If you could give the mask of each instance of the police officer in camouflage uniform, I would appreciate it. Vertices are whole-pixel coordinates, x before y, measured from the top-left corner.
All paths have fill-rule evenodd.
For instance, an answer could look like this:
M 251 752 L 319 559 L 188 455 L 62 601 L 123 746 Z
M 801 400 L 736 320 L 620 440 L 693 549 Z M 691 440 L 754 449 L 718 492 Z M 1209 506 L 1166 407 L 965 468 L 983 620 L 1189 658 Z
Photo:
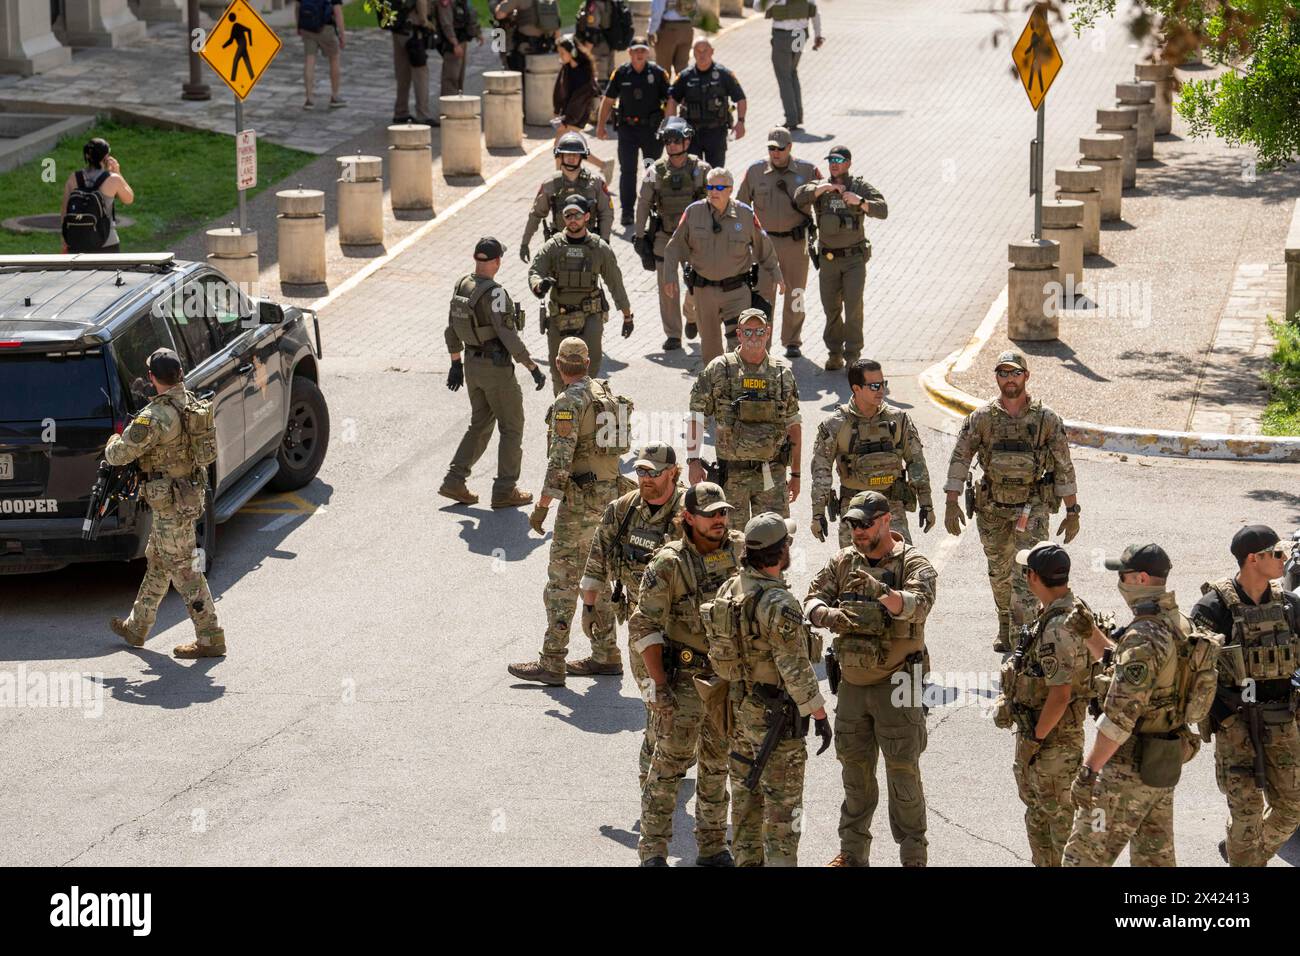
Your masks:
M 105 449 L 105 461 L 115 467 L 137 462 L 141 473 L 141 496 L 154 514 L 146 549 L 147 568 L 128 619 L 112 618 L 110 628 L 135 648 L 143 646 L 155 622 L 158 608 L 171 585 L 181 594 L 196 633 L 196 641 L 174 647 L 173 654 L 180 659 L 225 656 L 224 630 L 219 626 L 209 586 L 204 575 L 205 555 L 196 546 L 195 521 L 204 513 L 207 479 L 204 467 L 195 456 L 185 422 L 185 407 L 195 398 L 184 386 L 180 361 L 172 349 L 161 348 L 152 353 L 147 362 L 148 377 L 156 393 L 120 435 L 111 435 Z
M 834 501 L 833 512 L 842 514 L 853 496 L 864 489 L 880 492 L 889 500 L 892 517 L 891 529 L 912 543 L 905 513 L 920 506 L 918 515 L 922 530 L 928 534 L 935 522 L 929 476 L 918 431 L 906 413 L 884 405 L 886 383 L 880 363 L 869 359 L 859 359 L 847 370 L 852 399 L 835 410 L 818 428 L 811 467 L 812 477 L 813 536 L 824 541 L 828 530 L 827 506 Z M 848 525 L 841 520 L 837 537 L 842 548 L 848 546 L 852 539 Z M 835 492 L 833 472 L 838 472 L 841 487 Z
M 1186 726 L 1180 694 L 1180 644 L 1191 627 L 1179 611 L 1174 594 L 1165 589 L 1172 563 L 1160 545 L 1130 545 L 1119 559 L 1106 559 L 1105 568 L 1119 572 L 1119 590 L 1135 616 L 1111 649 L 1112 669 L 1094 742 L 1072 785 L 1074 823 L 1063 853 L 1064 866 L 1111 866 L 1125 847 L 1129 845 L 1131 866 L 1175 866 L 1173 795 L 1181 765 L 1194 755 L 1200 741 Z
M 625 623 L 636 611 L 642 575 L 653 554 L 666 542 L 678 538 L 682 532 L 680 517 L 686 490 L 679 482 L 680 471 L 672 445 L 656 442 L 641 448 L 634 464 L 639 488 L 628 492 L 608 505 L 594 534 L 580 585 L 583 603 L 582 628 L 589 638 L 596 621 L 595 606 L 599 592 L 613 582 L 613 599 L 617 620 Z M 647 720 L 640 753 L 640 786 L 644 785 L 654 747 L 647 704 Z M 630 646 L 632 639 L 629 629 L 629 663 L 638 688 L 644 691 L 648 675 L 641 654 Z
M 466 384 L 471 404 L 471 419 L 438 493 L 468 506 L 479 500 L 465 485 L 472 468 L 484 452 L 491 437 L 494 421 L 500 430 L 497 475 L 492 494 L 493 508 L 515 507 L 532 503 L 532 495 L 516 487 L 521 470 L 524 417 L 521 391 L 514 372 L 513 361 L 528 369 L 538 390 L 545 386 L 545 378 L 519 337 L 524 325 L 522 311 L 503 287 L 494 281 L 506 247 L 493 237 L 480 238 L 474 250 L 475 272 L 459 278 L 454 287 L 445 339 L 452 360 L 446 386 L 454 392 Z
M 659 158 L 663 150 L 663 143 L 658 133 L 663 121 L 669 83 L 667 75 L 662 67 L 649 61 L 649 47 L 644 37 L 635 37 L 627 50 L 631 61 L 620 66 L 609 75 L 597 120 L 596 136 L 603 140 L 609 138 L 606 125 L 617 105 L 617 132 L 621 224 L 626 226 L 634 223 L 634 210 L 637 200 L 637 175 L 642 166 L 638 156 L 648 165 Z M 637 235 L 644 233 L 643 219 Z
M 845 795 L 839 822 L 840 850 L 831 866 L 868 866 L 872 837 L 869 829 L 880 796 L 875 772 L 879 756 L 884 753 L 890 826 L 904 866 L 923 866 L 927 863 L 926 808 L 918 761 L 927 744 L 922 679 L 929 668 L 923 626 L 936 597 L 937 573 L 929 561 L 891 530 L 891 502 L 876 491 L 865 491 L 854 497 L 842 520 L 852 528 L 853 544 L 837 552 L 811 582 L 804 607 L 811 624 L 834 631 L 834 659 L 838 675 L 832 690 L 838 693 L 835 723 L 836 754 L 841 763 Z
M 555 367 L 565 386 L 548 411 L 548 464 L 541 495 L 530 517 L 530 527 L 542 536 L 551 501 L 560 500 L 552 541 L 544 600 L 548 624 L 538 661 L 509 665 L 508 672 L 517 678 L 564 687 L 566 672 L 581 676 L 622 675 L 609 590 L 601 586 L 596 597 L 590 628 L 592 655 L 565 667 L 571 623 L 579 595 L 580 580 L 596 529 L 607 504 L 619 496 L 619 457 L 626 449 L 626 428 L 609 426 L 611 422 L 625 421 L 631 406 L 610 390 L 607 382 L 590 378 L 587 346 L 581 339 L 570 337 L 560 342 Z
M 666 280 L 661 293 L 676 298 L 678 288 L 675 280 L 681 263 L 689 263 L 692 277 L 687 280 L 693 295 L 701 340 L 701 354 L 705 364 L 722 353 L 724 332 L 728 349 L 736 347 L 736 322 L 741 312 L 752 304 L 750 275 L 753 264 L 759 265 L 761 282 L 765 276 L 782 294 L 786 292 L 774 248 L 750 206 L 730 199 L 734 181 L 728 170 L 715 168 L 707 174 L 708 199 L 689 204 L 665 248 L 663 270 Z
M 1070 557 L 1061 547 L 1048 541 L 1016 554 L 1017 570 L 1025 574 L 1030 592 L 1043 604 L 1036 623 L 1021 630 L 1016 653 L 1004 664 L 1001 676 L 1002 693 L 995 704 L 994 725 L 1017 731 L 1013 770 L 1021 800 L 1026 805 L 1025 823 L 1033 864 L 1042 867 L 1059 867 L 1074 819 L 1071 787 L 1083 758 L 1084 722 L 1092 692 L 1092 664 L 1087 645 L 1096 626 L 1090 610 L 1069 588 Z
M 706 183 L 709 170 L 708 164 L 687 152 L 693 129 L 680 117 L 670 117 L 665 120 L 657 134 L 666 153 L 650 166 L 642 180 L 636 205 L 634 246 L 646 263 L 651 253 L 655 261 L 661 319 L 667 338 L 663 344 L 665 352 L 682 348 L 682 308 L 678 287 L 678 271 L 668 272 L 665 261 L 668 242 L 687 207 L 706 196 Z M 686 338 L 694 338 L 697 330 L 694 296 L 686 295 Z
M 639 604 L 628 626 L 634 654 L 640 654 L 650 683 L 642 691 L 651 712 L 652 760 L 643 785 L 639 855 L 643 866 L 665 866 L 678 790 L 688 768 L 697 761 L 696 814 L 697 866 L 731 866 L 733 862 L 726 844 L 727 814 L 727 742 L 723 729 L 708 715 L 695 681 L 715 679 L 707 656 L 708 644 L 700 606 L 714 596 L 721 585 L 737 573 L 744 548 L 741 534 L 727 531 L 730 506 L 717 484 L 704 482 L 685 492 L 684 536 L 662 546 L 651 559 L 641 581 Z
M 598 373 L 602 357 L 603 328 L 609 314 L 609 303 L 599 284 L 602 279 L 613 295 L 615 305 L 622 313 L 622 336 L 627 339 L 634 330 L 633 316 L 616 255 L 604 240 L 588 231 L 589 206 L 584 198 L 576 194 L 567 197 L 563 205 L 564 231 L 546 242 L 533 260 L 529 273 L 529 286 L 538 299 L 550 294 L 543 327 L 547 333 L 550 357 L 553 368 L 560 341 L 567 336 L 578 336 L 588 345 L 592 373 Z M 561 390 L 558 374 L 553 382 L 557 393 Z
M 1226 797 L 1230 815 L 1220 852 L 1232 866 L 1265 866 L 1300 824 L 1300 732 L 1297 728 L 1292 676 L 1300 665 L 1300 598 L 1278 585 L 1287 555 L 1274 531 L 1266 525 L 1250 525 L 1236 532 L 1230 546 L 1240 569 L 1235 576 L 1202 585 L 1202 596 L 1191 612 L 1192 622 L 1227 639 L 1220 658 L 1216 696 L 1206 730 L 1213 732 L 1217 784 Z M 1257 778 L 1256 747 L 1262 751 L 1263 787 Z
M 836 146 L 826 156 L 831 177 L 802 185 L 794 197 L 800 209 L 815 219 L 819 236 L 818 252 L 813 264 L 819 264 L 819 290 L 826 318 L 823 340 L 829 353 L 824 369 L 832 371 L 853 363 L 860 355 L 864 344 L 863 303 L 867 264 L 871 255 L 871 244 L 864 231 L 865 217 L 887 219 L 888 207 L 882 194 L 863 179 L 850 175 L 851 152 L 846 146 Z
M 800 187 L 809 182 L 821 179 L 820 170 L 812 163 L 792 157 L 792 142 L 789 130 L 776 126 L 768 132 L 768 159 L 756 161 L 749 166 L 736 193 L 736 201 L 751 204 L 775 249 L 785 289 L 781 327 L 781 339 L 787 358 L 799 358 L 803 323 L 806 312 L 805 295 L 809 264 L 806 241 L 809 217 L 794 204 L 794 197 Z M 769 274 L 763 274 L 756 290 L 775 310 L 776 302 L 775 282 Z
M 1022 576 L 1013 574 L 1014 554 L 1048 537 L 1048 520 L 1064 499 L 1067 513 L 1058 530 L 1067 545 L 1078 534 L 1080 507 L 1077 502 L 1075 475 L 1062 419 L 1038 400 L 1031 400 L 1027 391 L 1029 373 L 1024 355 L 1014 349 L 1001 352 L 994 366 L 1001 395 L 967 415 L 952 453 L 945 491 L 947 496 L 945 526 L 950 535 L 959 535 L 966 520 L 958 501 L 973 462 L 977 457 L 984 475 L 974 490 L 976 522 L 987 560 L 989 575 L 999 620 L 994 650 L 1003 654 L 1011 649 L 1010 629 L 1033 620 L 1035 604 Z
M 539 225 L 543 225 L 544 238 L 549 239 L 564 231 L 563 206 L 571 195 L 576 194 L 583 197 L 592 213 L 592 222 L 601 239 L 608 241 L 612 231 L 614 215 L 606 181 L 601 173 L 586 169 L 582 162 L 591 154 L 581 133 L 569 132 L 560 137 L 552 149 L 560 164 L 560 168 L 540 185 L 529 212 L 519 254 L 520 260 L 526 263 L 530 261 L 530 243 Z
M 746 96 L 734 73 L 713 60 L 713 48 L 709 39 L 699 38 L 693 44 L 694 63 L 677 75 L 671 87 L 667 108 L 667 115 L 682 115 L 696 131 L 690 148 L 693 153 L 704 158 L 713 167 L 724 167 L 726 158 L 729 128 L 737 141 L 745 136 Z M 732 118 L 732 104 L 735 109 L 734 126 Z
M 746 521 L 754 514 L 772 510 L 786 516 L 800 489 L 801 424 L 797 383 L 788 362 L 767 352 L 768 321 L 762 310 L 748 309 L 740 315 L 741 346 L 715 359 L 699 374 L 691 393 L 687 438 L 689 478 L 693 485 L 704 479 L 706 471 L 698 450 L 707 418 L 715 419 L 715 446 L 721 484 L 735 511 L 733 526 Z
M 729 681 L 734 724 L 730 766 L 732 800 L 733 850 L 736 866 L 796 866 L 802 816 L 802 796 L 807 753 L 805 738 L 810 717 L 822 742 L 818 755 L 831 744 L 832 733 L 812 663 L 821 655 L 805 623 L 802 609 L 782 574 L 790 567 L 790 547 L 796 522 L 769 511 L 751 518 L 744 530 L 745 553 L 741 573 L 721 588 L 710 610 L 710 661 Z M 744 785 L 773 722 L 783 711 L 788 725 L 752 789 Z M 733 622 L 729 641 L 725 645 L 716 640 L 717 625 L 723 617 Z

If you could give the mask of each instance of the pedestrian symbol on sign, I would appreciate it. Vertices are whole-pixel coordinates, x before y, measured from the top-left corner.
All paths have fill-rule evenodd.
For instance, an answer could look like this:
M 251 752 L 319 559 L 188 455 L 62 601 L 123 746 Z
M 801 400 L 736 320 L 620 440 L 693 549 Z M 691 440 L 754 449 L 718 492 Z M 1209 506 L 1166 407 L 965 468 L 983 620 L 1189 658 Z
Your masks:
M 265 74 L 270 64 L 281 48 L 281 41 L 246 0 L 233 0 L 220 17 L 204 42 L 200 55 L 232 90 L 240 100 L 244 99 Z
M 247 27 L 239 23 L 235 13 L 230 13 L 227 18 L 232 25 L 230 29 L 228 38 L 222 47 L 228 47 L 233 43 L 235 47 L 232 70 L 229 78 L 232 84 L 236 81 L 239 64 L 244 63 L 248 73 L 250 82 L 256 80 L 249 54 L 249 48 L 252 44 L 252 31 Z

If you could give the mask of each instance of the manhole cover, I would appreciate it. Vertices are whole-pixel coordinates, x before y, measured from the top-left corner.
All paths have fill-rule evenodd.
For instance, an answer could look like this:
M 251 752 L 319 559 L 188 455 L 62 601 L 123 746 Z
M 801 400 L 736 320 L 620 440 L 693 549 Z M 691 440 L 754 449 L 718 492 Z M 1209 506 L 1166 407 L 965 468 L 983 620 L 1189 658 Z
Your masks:
M 40 214 L 6 219 L 0 224 L 4 229 L 21 234 L 44 233 L 61 234 L 61 218 L 59 214 Z M 134 224 L 134 220 L 125 216 L 117 216 L 116 223 L 119 229 L 124 229 Z

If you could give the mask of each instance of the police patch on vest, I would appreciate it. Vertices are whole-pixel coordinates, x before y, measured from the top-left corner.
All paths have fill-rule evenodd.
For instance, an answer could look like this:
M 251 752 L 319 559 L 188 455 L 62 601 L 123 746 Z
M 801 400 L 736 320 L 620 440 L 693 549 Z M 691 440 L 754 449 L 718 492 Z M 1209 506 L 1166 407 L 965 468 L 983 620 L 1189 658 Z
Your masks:
M 648 550 L 655 550 L 662 542 L 661 536 L 654 532 L 641 530 L 634 530 L 629 532 L 628 540 L 631 545 Z
M 586 254 L 585 250 L 581 246 L 573 247 L 572 246 L 565 249 L 565 254 L 567 258 L 585 258 Z
M 766 390 L 767 386 L 767 379 L 751 378 L 742 378 L 742 386 L 745 389 L 760 390 Z
M 872 476 L 869 480 L 869 486 L 873 488 L 880 487 L 889 487 L 894 483 L 896 476 L 890 475 L 878 476 Z
M 1146 663 L 1141 661 L 1136 661 L 1125 665 L 1121 670 L 1121 679 L 1125 682 L 1137 686 L 1141 686 L 1146 683 L 1148 675 L 1148 668 Z

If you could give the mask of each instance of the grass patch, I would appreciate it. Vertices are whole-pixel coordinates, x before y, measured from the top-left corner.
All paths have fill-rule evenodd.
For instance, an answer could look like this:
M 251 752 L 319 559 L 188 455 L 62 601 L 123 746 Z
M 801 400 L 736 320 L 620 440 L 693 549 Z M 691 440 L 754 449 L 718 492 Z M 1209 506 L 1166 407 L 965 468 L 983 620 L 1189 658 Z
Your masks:
M 1276 339 L 1276 345 L 1272 357 L 1275 366 L 1265 376 L 1270 389 L 1270 401 L 1261 419 L 1261 427 L 1264 435 L 1300 435 L 1300 313 L 1293 323 L 1270 321 L 1269 326 Z
M 48 155 L 0 175 L 0 208 L 7 217 L 59 212 L 66 177 L 83 166 L 82 147 L 89 138 L 100 137 L 108 140 L 137 199 L 131 206 L 119 204 L 118 213 L 136 220 L 131 227 L 118 230 L 124 252 L 162 251 L 184 236 L 238 205 L 233 136 L 214 133 L 167 130 L 146 126 L 101 122 L 85 133 L 64 137 Z M 316 159 L 312 154 L 262 141 L 258 143 L 258 188 L 248 191 L 249 198 Z M 60 253 L 62 239 L 56 234 L 19 234 L 0 228 L 0 254 Z M 52 176 L 42 174 L 53 158 Z
M 377 19 L 375 14 L 364 9 L 364 0 L 350 0 L 343 8 L 345 26 L 348 30 L 377 28 Z M 559 5 L 562 28 L 566 33 L 571 32 L 583 0 L 560 0 Z M 494 24 L 489 11 L 489 0 L 472 0 L 472 5 L 478 13 L 480 23 L 487 28 Z

